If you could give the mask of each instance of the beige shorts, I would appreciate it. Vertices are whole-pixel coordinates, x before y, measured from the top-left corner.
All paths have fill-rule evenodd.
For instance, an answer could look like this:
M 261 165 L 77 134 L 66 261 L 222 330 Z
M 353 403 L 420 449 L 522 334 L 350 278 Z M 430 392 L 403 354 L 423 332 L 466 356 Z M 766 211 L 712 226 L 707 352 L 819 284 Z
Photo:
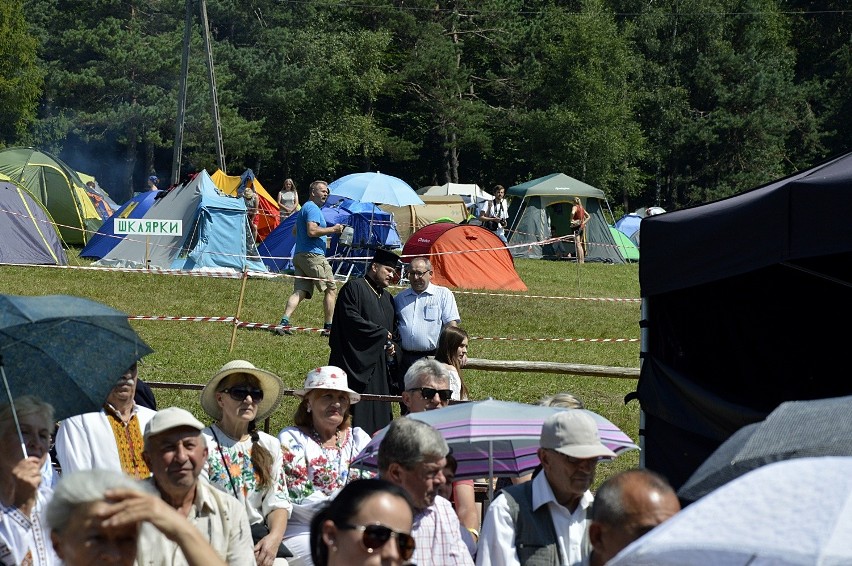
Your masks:
M 322 292 L 333 291 L 337 287 L 331 267 L 325 256 L 313 253 L 297 253 L 293 258 L 294 270 L 296 277 L 294 280 L 294 292 L 303 291 L 308 299 L 312 298 L 313 290 L 316 289 Z

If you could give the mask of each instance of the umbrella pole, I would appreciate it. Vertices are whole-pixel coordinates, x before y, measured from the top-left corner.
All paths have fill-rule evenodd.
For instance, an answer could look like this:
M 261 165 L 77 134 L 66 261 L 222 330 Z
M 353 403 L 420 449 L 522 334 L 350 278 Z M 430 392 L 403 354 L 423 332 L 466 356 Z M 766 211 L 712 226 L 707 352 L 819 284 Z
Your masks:
M 489 467 L 488 471 L 489 475 L 488 488 L 488 497 L 489 505 L 493 500 L 493 476 L 493 441 L 489 439 Z
M 235 344 L 237 330 L 239 323 L 239 318 L 241 315 L 241 308 L 243 303 L 245 290 L 247 281 L 247 266 L 244 266 L 241 288 L 237 308 L 233 326 L 229 349 L 229 353 L 233 351 Z
M 5 372 L 4 366 L 2 361 L 2 357 L 0 357 L 0 375 L 2 375 L 2 379 L 8 399 L 10 404 L 11 412 L 21 444 L 22 453 L 24 458 L 28 457 L 27 451 L 20 426 L 13 399 Z

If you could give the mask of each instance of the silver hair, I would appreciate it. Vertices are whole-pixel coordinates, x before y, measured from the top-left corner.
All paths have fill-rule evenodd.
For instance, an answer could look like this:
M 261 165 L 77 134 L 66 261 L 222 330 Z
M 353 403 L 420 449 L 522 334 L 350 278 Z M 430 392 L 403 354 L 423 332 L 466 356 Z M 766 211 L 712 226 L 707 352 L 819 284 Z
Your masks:
M 404 375 L 404 385 L 406 390 L 418 387 L 423 380 L 430 378 L 446 381 L 448 387 L 450 375 L 443 363 L 437 361 L 431 358 L 422 358 L 413 363 Z
M 572 409 L 585 409 L 584 405 L 582 401 L 572 394 L 567 392 L 563 392 L 543 397 L 537 404 L 543 406 L 556 407 Z
M 54 420 L 54 409 L 51 405 L 32 395 L 23 395 L 14 399 L 15 412 L 19 419 L 24 416 L 35 414 L 41 416 L 44 423 L 53 432 Z M 9 403 L 5 403 L 0 408 L 0 431 L 4 432 L 15 425 L 12 415 L 12 408 Z
M 420 262 L 424 262 L 427 271 L 433 271 L 433 267 L 428 257 L 422 256 L 418 256 L 410 260 L 409 265 L 410 266 L 416 261 Z
M 444 458 L 449 452 L 449 448 L 446 442 L 439 432 L 429 424 L 407 417 L 402 417 L 392 421 L 379 447 L 378 456 L 378 465 L 381 476 L 387 472 L 391 464 L 396 463 L 408 470 L 414 469 L 420 463 Z
M 46 516 L 48 524 L 53 531 L 62 532 L 74 517 L 78 506 L 105 500 L 105 491 L 113 489 L 128 489 L 142 493 L 152 493 L 152 489 L 130 477 L 117 471 L 101 469 L 91 469 L 78 471 L 62 478 L 59 483 L 47 508 Z

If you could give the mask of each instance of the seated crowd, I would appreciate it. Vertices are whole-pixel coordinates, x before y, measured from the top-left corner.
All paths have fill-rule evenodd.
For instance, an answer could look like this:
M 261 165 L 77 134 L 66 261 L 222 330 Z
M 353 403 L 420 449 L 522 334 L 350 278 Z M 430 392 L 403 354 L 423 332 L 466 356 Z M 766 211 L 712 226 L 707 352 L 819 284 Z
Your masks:
M 544 421 L 538 453 L 541 471 L 504 487 L 488 508 L 481 525 L 471 480 L 453 481 L 457 465 L 442 435 L 428 424 L 407 417 L 393 420 L 378 449 L 378 475 L 349 467 L 371 438 L 361 429 L 351 427 L 351 406 L 361 400 L 340 368 L 328 366 L 312 369 L 295 395 L 300 398 L 293 425 L 282 429 L 276 438 L 256 429 L 255 423 L 273 413 L 283 397 L 282 379 L 243 360 L 234 360 L 217 372 L 201 392 L 201 406 L 213 421 L 208 427 L 183 408 L 171 407 L 156 412 L 135 404 L 136 366 L 119 379 L 102 411 L 62 420 L 56 438 L 56 452 L 63 474 L 59 481 L 52 471 L 48 450 L 53 424 L 52 407 L 29 395 L 15 400 L 25 455 L 8 405 L 0 409 L 0 449 L 10 457 L 0 460 L 0 495 L 4 511 L 0 524 L 0 564 L 89 564 L 102 560 L 109 563 L 151 565 L 393 564 L 480 565 L 562 564 L 603 565 L 629 543 L 680 510 L 677 497 L 663 478 L 646 470 L 628 470 L 606 480 L 594 497 L 590 491 L 599 459 L 616 456 L 601 443 L 594 420 L 584 411 L 562 411 Z M 426 357 L 413 363 L 405 374 L 402 400 L 410 413 L 446 408 L 452 396 L 449 365 Z M 572 396 L 543 399 L 543 404 L 582 407 Z

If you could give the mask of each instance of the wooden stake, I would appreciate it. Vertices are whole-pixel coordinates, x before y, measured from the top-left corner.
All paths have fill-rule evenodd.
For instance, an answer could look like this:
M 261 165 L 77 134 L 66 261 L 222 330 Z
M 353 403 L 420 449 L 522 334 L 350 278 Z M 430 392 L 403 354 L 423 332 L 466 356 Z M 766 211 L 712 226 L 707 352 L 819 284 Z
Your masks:
M 241 309 L 243 302 L 248 275 L 248 269 L 246 265 L 243 270 L 243 274 L 239 299 L 233 326 L 231 339 L 229 349 L 229 353 L 233 351 L 235 345 L 236 335 L 238 327 L 239 319 L 241 315 Z

